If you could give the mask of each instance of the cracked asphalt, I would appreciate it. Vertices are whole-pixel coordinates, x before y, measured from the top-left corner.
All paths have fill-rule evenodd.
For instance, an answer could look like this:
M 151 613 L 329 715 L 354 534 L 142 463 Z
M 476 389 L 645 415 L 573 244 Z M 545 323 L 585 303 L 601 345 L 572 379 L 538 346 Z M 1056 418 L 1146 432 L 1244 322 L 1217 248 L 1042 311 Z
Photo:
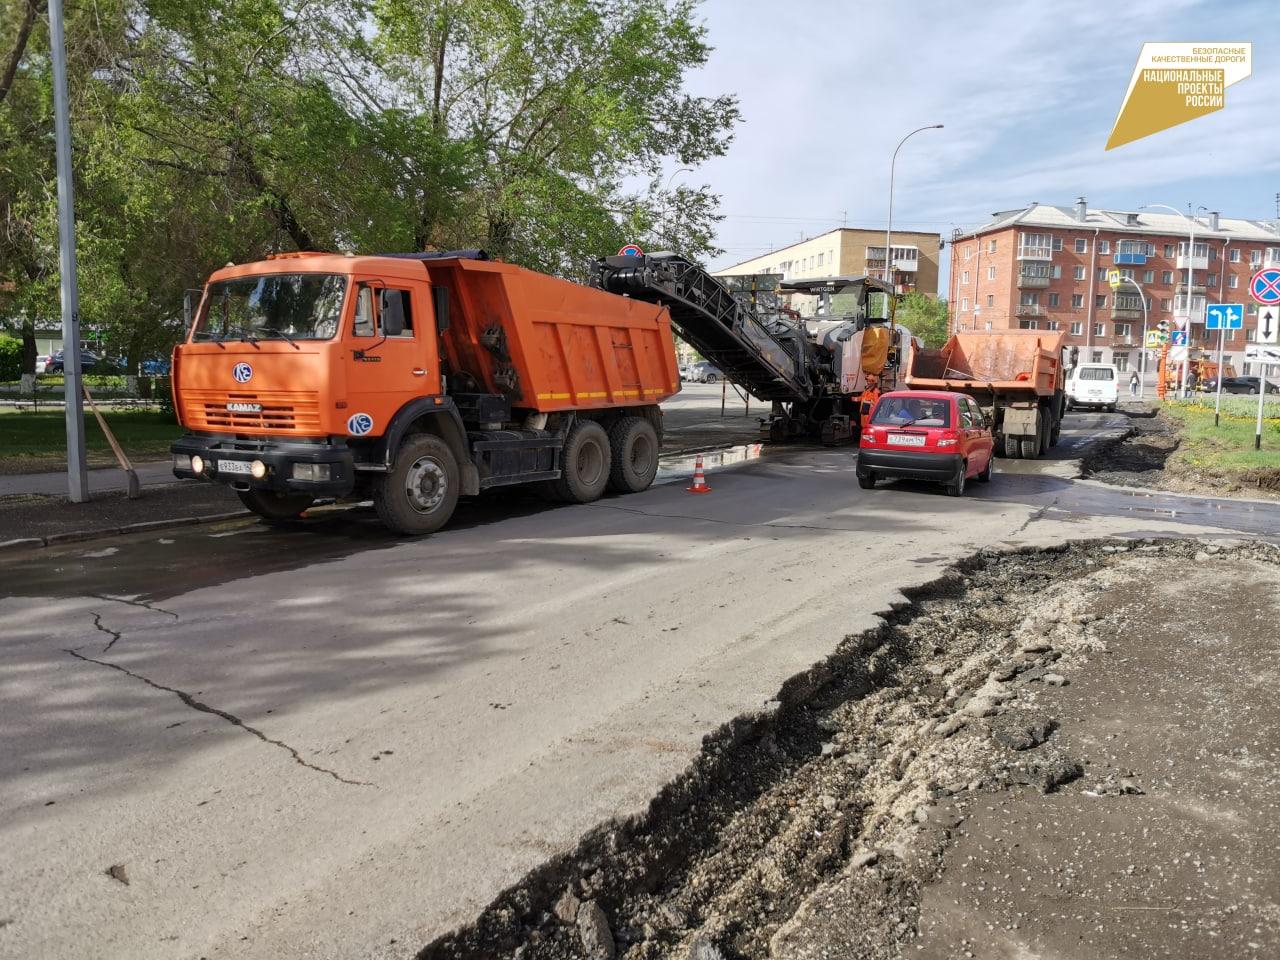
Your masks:
M 1123 422 L 1107 415 L 1072 415 L 1057 460 L 1003 463 L 993 482 L 959 501 L 918 483 L 858 490 L 849 449 L 767 448 L 761 457 L 711 472 L 712 496 L 688 497 L 678 472 L 643 495 L 555 509 L 528 497 L 485 498 L 464 506 L 452 528 L 422 541 L 397 540 L 361 511 L 322 512 L 298 529 L 276 530 L 243 521 L 58 547 L 0 559 L 0 732 L 0 957 L 406 957 L 478 912 L 494 895 L 605 819 L 637 812 L 697 754 L 704 734 L 775 696 L 780 686 L 954 560 L 987 546 L 1054 544 L 1080 537 L 1190 535 L 1280 538 L 1280 511 L 1273 505 L 1123 490 L 1069 479 L 1089 441 Z

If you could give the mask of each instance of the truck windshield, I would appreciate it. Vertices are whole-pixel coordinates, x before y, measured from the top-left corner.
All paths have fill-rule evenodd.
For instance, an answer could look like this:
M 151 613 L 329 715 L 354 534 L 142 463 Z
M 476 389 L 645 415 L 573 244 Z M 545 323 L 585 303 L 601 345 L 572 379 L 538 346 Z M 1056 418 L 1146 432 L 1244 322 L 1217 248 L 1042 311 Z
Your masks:
M 308 274 L 277 274 L 220 281 L 210 285 L 205 307 L 196 323 L 193 340 L 329 340 L 337 333 L 348 279 L 340 275 Z

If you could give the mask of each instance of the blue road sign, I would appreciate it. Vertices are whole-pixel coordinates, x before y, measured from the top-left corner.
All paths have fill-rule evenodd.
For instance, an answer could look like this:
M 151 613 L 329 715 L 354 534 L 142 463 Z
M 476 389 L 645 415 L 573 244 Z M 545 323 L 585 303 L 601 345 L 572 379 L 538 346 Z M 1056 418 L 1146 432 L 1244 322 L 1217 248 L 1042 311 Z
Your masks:
M 1280 303 L 1280 268 L 1269 267 L 1258 271 L 1253 275 L 1250 285 L 1250 292 L 1254 300 L 1260 304 L 1271 305 Z
M 1170 333 L 1170 342 L 1171 346 L 1187 346 L 1187 341 L 1188 335 L 1186 330 L 1175 330 Z
M 1243 329 L 1244 311 L 1242 304 L 1209 304 L 1206 311 L 1206 330 L 1227 329 Z

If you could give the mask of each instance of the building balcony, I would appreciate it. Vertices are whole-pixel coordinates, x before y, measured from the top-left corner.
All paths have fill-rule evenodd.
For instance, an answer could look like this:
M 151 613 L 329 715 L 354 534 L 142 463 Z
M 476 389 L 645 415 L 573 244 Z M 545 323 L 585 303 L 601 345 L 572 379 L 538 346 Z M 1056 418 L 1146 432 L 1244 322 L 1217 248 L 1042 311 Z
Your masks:
M 1048 287 L 1051 281 L 1051 277 L 1047 276 L 1036 276 L 1019 274 L 1017 280 L 1017 286 L 1024 289 L 1037 288 L 1044 288 Z
M 1118 336 L 1112 338 L 1112 345 L 1118 347 L 1133 347 L 1141 345 L 1141 337 L 1131 336 Z
M 1206 294 L 1207 290 L 1206 286 L 1201 283 L 1195 283 L 1191 288 L 1192 296 L 1202 296 Z M 1174 290 L 1175 294 L 1182 295 L 1186 293 L 1186 285 L 1185 280 L 1175 281 Z
M 1179 270 L 1185 270 L 1189 267 L 1193 270 L 1207 270 L 1209 266 L 1209 261 L 1207 252 L 1203 255 L 1191 256 L 1184 252 L 1179 252 L 1176 258 L 1176 268 Z
M 1053 250 L 1051 245 L 1040 246 L 1038 245 L 1030 245 L 1028 246 L 1019 246 L 1017 256 L 1017 260 L 1029 260 L 1048 261 L 1052 259 Z
M 1123 252 L 1119 252 L 1114 255 L 1114 264 L 1117 266 L 1138 266 L 1145 265 L 1147 261 L 1147 256 L 1145 253 Z
M 1014 309 L 1015 316 L 1020 317 L 1041 317 L 1046 316 L 1045 308 L 1039 304 L 1017 304 Z
M 1125 305 L 1121 306 L 1113 306 L 1111 310 L 1111 318 L 1118 320 L 1141 320 L 1143 317 L 1143 310 L 1141 305 L 1130 306 Z

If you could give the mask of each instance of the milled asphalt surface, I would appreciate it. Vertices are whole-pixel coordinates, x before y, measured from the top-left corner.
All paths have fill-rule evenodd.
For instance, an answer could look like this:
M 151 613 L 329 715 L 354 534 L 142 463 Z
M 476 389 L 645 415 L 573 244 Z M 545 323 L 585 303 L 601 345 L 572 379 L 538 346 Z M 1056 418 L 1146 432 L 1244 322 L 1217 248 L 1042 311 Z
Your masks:
M 853 480 L 851 449 L 766 448 L 763 457 L 711 472 L 712 495 L 690 497 L 680 481 L 586 506 L 552 508 L 531 498 L 484 498 L 466 507 L 449 530 L 416 542 L 392 539 L 365 512 L 339 512 L 284 532 L 240 521 L 0 557 L 0 630 L 7 668 L 0 678 L 0 922 L 0 957 L 404 957 L 476 912 L 504 887 L 605 819 L 637 811 L 696 754 L 705 733 L 772 698 L 784 680 L 828 654 L 845 635 L 871 626 L 905 588 L 929 580 L 955 558 L 986 546 L 1052 544 L 1079 537 L 1213 533 L 1280 538 L 1280 513 L 1274 506 L 1160 495 L 1071 481 L 1071 462 L 1019 463 L 959 501 L 925 485 L 900 483 L 862 492 Z M 1069 419 L 1062 456 L 1078 455 L 1088 436 L 1122 424 L 1104 414 Z

